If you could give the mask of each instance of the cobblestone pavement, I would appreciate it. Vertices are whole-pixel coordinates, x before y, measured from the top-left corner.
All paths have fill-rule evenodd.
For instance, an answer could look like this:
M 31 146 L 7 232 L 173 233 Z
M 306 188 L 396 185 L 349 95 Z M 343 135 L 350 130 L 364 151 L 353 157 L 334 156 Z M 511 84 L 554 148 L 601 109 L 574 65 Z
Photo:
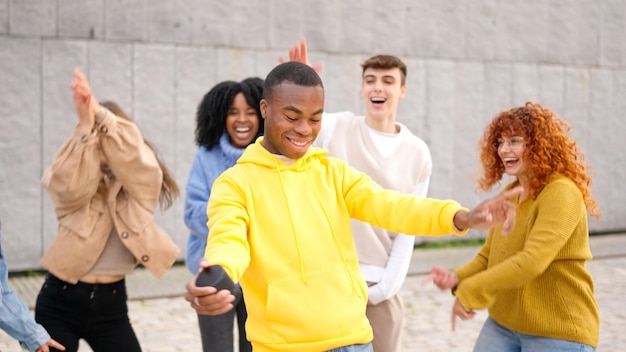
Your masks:
M 440 291 L 431 285 L 424 288 L 421 284 L 424 274 L 411 274 L 406 280 L 401 292 L 406 309 L 404 344 L 406 352 L 421 351 L 470 351 L 482 325 L 487 316 L 486 311 L 479 311 L 474 320 L 458 322 L 456 332 L 451 331 L 451 307 L 454 299 L 449 293 Z M 144 352 L 201 351 L 201 348 L 196 316 L 180 294 L 188 277 L 184 267 L 174 268 L 171 275 L 176 276 L 178 293 L 166 298 L 135 298 L 128 301 L 131 320 L 143 348 Z M 622 308 L 622 302 L 626 293 L 626 256 L 609 255 L 589 261 L 588 268 L 593 276 L 596 287 L 596 295 L 601 311 L 601 331 L 600 342 L 597 351 L 604 352 L 623 351 L 626 344 L 626 313 Z M 0 330 L 0 352 L 21 352 L 18 344 Z M 85 352 L 92 351 L 84 342 L 78 351 Z M 133 286 L 138 284 L 129 282 L 129 292 L 133 291 Z M 446 258 L 445 253 L 439 253 L 438 258 Z M 470 253 L 464 256 L 474 255 Z M 611 250 L 615 249 L 613 244 Z
M 473 320 L 465 321 L 457 321 L 456 332 L 451 332 L 451 310 L 453 299 L 448 293 L 444 293 L 433 287 L 421 287 L 421 279 L 425 276 L 412 276 L 406 280 L 401 292 L 407 312 L 407 318 L 405 323 L 403 344 L 406 352 L 421 351 L 425 352 L 444 351 L 472 351 L 473 345 L 487 316 L 487 311 L 479 311 Z M 597 352 L 612 352 L 623 351 L 626 344 L 626 313 L 623 309 L 623 298 L 626 293 L 626 257 L 596 259 L 588 263 L 588 268 L 594 279 L 597 300 L 600 306 L 601 322 L 600 341 Z

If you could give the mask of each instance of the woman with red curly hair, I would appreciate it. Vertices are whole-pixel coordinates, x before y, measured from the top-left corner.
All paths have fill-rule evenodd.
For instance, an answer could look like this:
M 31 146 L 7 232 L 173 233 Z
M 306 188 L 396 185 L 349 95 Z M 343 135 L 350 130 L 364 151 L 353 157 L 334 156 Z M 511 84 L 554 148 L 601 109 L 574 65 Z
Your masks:
M 559 116 L 538 104 L 527 103 L 523 106 L 499 113 L 489 124 L 480 143 L 480 158 L 485 175 L 479 180 L 479 188 L 486 192 L 499 183 L 505 173 L 516 178 L 507 188 L 523 185 L 524 192 L 512 201 L 516 204 L 517 218 L 514 229 L 507 235 L 501 235 L 501 225 L 491 229 L 481 250 L 471 262 L 452 271 L 434 267 L 430 278 L 441 289 L 451 288 L 456 297 L 453 309 L 453 330 L 456 317 L 466 321 L 475 315 L 474 310 L 488 308 L 489 314 L 475 345 L 474 351 L 594 351 L 599 339 L 599 310 L 595 298 L 592 278 L 585 266 L 586 261 L 592 258 L 588 238 L 588 225 L 587 214 L 599 218 L 599 211 L 590 191 L 591 178 L 587 175 L 588 167 L 575 142 L 568 135 L 571 126 Z

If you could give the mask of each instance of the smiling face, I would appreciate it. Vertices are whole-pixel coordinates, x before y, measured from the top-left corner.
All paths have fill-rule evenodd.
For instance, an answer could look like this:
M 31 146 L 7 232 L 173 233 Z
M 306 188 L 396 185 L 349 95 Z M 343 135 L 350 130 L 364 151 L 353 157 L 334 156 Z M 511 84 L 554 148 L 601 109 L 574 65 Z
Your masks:
M 400 68 L 381 69 L 368 67 L 363 73 L 363 78 L 361 94 L 365 101 L 368 117 L 373 118 L 380 121 L 385 119 L 392 118 L 395 120 L 395 116 L 400 99 L 404 98 L 406 91 L 406 86 L 402 84 L 402 78 Z
M 235 147 L 240 148 L 244 148 L 252 143 L 259 130 L 259 118 L 254 108 L 248 105 L 248 104 L 243 93 L 238 93 L 234 98 L 231 106 L 228 111 L 226 121 L 226 130 L 229 135 L 231 144 Z
M 288 82 L 283 82 L 275 87 L 268 99 L 262 99 L 260 104 L 263 117 L 265 121 L 265 135 L 262 145 L 273 154 L 279 154 L 291 159 L 297 159 L 303 156 L 316 138 L 320 129 L 324 103 L 324 92 L 322 86 L 303 86 Z
M 512 136 L 503 136 L 497 139 L 497 152 L 505 168 L 505 171 L 508 175 L 517 177 L 519 179 L 523 175 L 525 168 L 523 157 L 524 147 L 524 137 L 517 135 Z

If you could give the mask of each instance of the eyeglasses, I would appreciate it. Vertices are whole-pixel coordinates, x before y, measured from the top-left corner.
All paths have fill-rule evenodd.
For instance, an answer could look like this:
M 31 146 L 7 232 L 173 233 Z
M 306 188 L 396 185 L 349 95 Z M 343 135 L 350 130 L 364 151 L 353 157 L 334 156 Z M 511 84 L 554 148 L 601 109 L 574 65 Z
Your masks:
M 523 137 L 517 136 L 513 136 L 515 137 L 507 138 L 498 138 L 496 144 L 494 145 L 495 149 L 499 150 L 500 149 L 506 145 L 508 145 L 509 149 L 518 149 L 524 146 L 524 141 Z

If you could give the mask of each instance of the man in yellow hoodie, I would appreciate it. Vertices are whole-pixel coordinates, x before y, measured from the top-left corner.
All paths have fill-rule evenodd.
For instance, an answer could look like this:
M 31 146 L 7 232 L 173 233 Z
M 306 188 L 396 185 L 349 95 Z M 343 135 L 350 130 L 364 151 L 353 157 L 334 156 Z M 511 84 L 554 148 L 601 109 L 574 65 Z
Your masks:
M 321 79 L 310 66 L 296 62 L 287 62 L 278 66 L 270 72 L 265 81 L 263 98 L 260 104 L 266 134 L 248 147 L 235 166 L 225 172 L 215 181 L 207 208 L 209 235 L 205 256 L 200 266 L 221 265 L 233 282 L 240 282 L 245 295 L 248 312 L 247 333 L 255 352 L 278 351 L 319 352 L 371 352 L 372 330 L 366 316 L 367 286 L 361 274 L 351 230 L 351 217 L 393 231 L 411 234 L 445 235 L 450 234 L 463 235 L 470 227 L 483 229 L 501 225 L 506 233 L 514 224 L 514 207 L 508 200 L 522 191 L 515 189 L 488 200 L 469 211 L 455 202 L 425 198 L 383 189 L 366 175 L 355 170 L 339 159 L 326 157 L 327 150 L 311 147 L 320 129 L 324 103 L 324 91 Z M 217 315 L 232 309 L 233 295 L 226 290 L 218 291 L 213 287 L 196 287 L 194 279 L 188 283 L 186 298 L 199 314 Z

